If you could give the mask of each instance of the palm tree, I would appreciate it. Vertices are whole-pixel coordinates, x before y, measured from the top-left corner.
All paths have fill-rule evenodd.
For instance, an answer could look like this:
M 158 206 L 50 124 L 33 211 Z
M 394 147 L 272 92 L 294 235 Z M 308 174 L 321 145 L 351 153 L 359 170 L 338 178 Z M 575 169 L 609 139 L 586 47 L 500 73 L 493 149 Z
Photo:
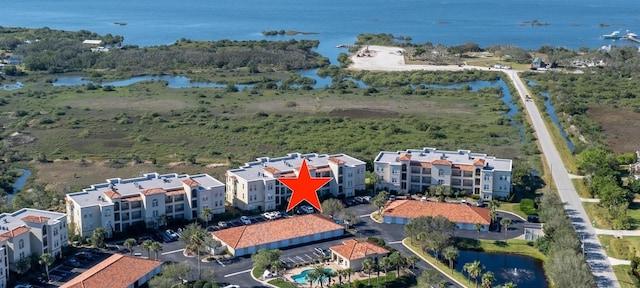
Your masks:
M 201 216 L 205 221 L 205 227 L 208 227 L 208 221 L 210 221 L 210 218 L 212 214 L 212 210 L 210 208 L 206 207 L 201 210 Z
M 320 284 L 320 287 L 323 287 L 323 279 L 328 276 L 328 269 L 323 265 L 317 265 L 313 268 L 312 273 L 313 273 L 317 276 L 317 280 Z
M 328 287 L 330 287 L 333 279 L 331 279 L 337 275 L 337 272 L 329 270 L 327 270 L 326 273 L 326 275 L 328 279 Z
M 351 283 L 350 276 L 354 274 L 356 272 L 351 268 L 347 268 L 343 270 L 346 272 L 344 272 L 348 279 L 347 280 L 349 284 L 349 287 L 351 287 Z
M 275 262 L 271 263 L 271 270 L 276 271 L 276 277 L 278 277 L 280 273 L 279 274 L 280 270 L 284 268 L 284 265 L 279 261 L 273 261 Z
M 133 252 L 133 247 L 137 245 L 137 241 L 133 238 L 129 238 L 125 240 L 123 245 L 130 251 L 130 255 L 133 256 L 134 250 Z
M 478 278 L 482 273 L 483 267 L 480 262 L 476 260 L 476 261 L 464 264 L 463 269 L 463 270 L 467 272 L 469 276 L 470 277 L 474 279 L 476 288 L 478 287 Z
M 343 278 L 341 277 L 346 276 L 346 270 L 344 269 L 340 269 L 336 271 L 336 273 L 338 277 L 339 287 L 342 287 Z
M 478 231 L 477 232 L 477 240 L 479 240 L 480 234 L 480 232 L 483 226 L 481 223 L 475 223 L 474 226 L 474 230 Z
M 162 251 L 162 246 L 160 242 L 155 241 L 153 242 L 152 242 L 149 248 L 149 249 L 155 253 L 155 260 L 158 260 L 158 252 L 161 251 Z
M 362 263 L 362 270 L 364 270 L 368 275 L 368 284 L 370 287 L 371 283 L 370 279 L 371 273 L 372 272 L 373 272 L 375 264 L 372 258 L 366 258 Z
M 99 227 L 94 230 L 91 238 L 92 242 L 92 245 L 97 248 L 101 248 L 104 247 L 104 240 L 106 236 L 106 229 L 103 227 Z
M 512 220 L 509 218 L 503 218 L 500 222 L 500 223 L 504 230 L 505 234 L 505 241 L 507 238 L 507 233 L 509 225 L 510 225 L 512 224 Z
M 512 282 L 508 282 L 504 284 L 503 284 L 502 288 L 515 288 L 518 286 L 514 283 Z
M 459 255 L 459 251 L 456 247 L 452 246 L 448 246 L 443 250 L 444 258 L 449 262 L 449 266 L 453 274 L 453 264 L 455 260 L 456 259 L 457 259 Z
M 45 267 L 45 270 L 46 274 L 48 280 L 50 276 L 49 273 L 49 266 L 53 264 L 54 260 L 55 260 L 52 255 L 48 253 L 45 253 L 41 255 L 38 262 Z
M 400 269 L 406 266 L 407 264 L 407 258 L 399 252 L 395 251 L 388 257 L 391 261 L 392 266 L 396 267 L 397 271 L 397 273 L 396 277 L 400 277 Z
M 493 272 L 489 271 L 482 275 L 482 287 L 485 288 L 491 288 L 493 283 L 495 280 L 495 278 Z
M 415 265 L 420 261 L 420 259 L 419 257 L 414 255 L 410 255 L 406 260 L 407 261 L 407 265 L 411 267 L 413 269 L 415 269 Z
M 313 287 L 313 284 L 316 280 L 317 279 L 315 271 L 311 271 L 305 275 L 305 278 L 310 285 L 310 287 Z
M 498 212 L 494 210 L 491 210 L 489 214 L 491 219 L 491 224 L 495 224 L 495 223 L 497 220 L 498 216 Z
M 385 278 L 388 278 L 388 270 L 392 268 L 393 268 L 394 265 L 392 261 L 393 261 L 390 257 L 386 256 L 387 257 L 383 257 L 380 261 L 380 268 L 384 271 L 385 275 Z
M 150 259 L 151 252 L 151 248 L 153 241 L 151 240 L 144 240 L 141 246 L 143 249 L 148 251 L 148 258 Z
M 197 230 L 191 235 L 190 240 L 191 244 L 190 247 L 192 252 L 196 253 L 198 266 L 198 279 L 201 279 L 201 269 L 200 252 L 204 247 L 206 245 L 207 239 L 207 235 L 201 230 Z

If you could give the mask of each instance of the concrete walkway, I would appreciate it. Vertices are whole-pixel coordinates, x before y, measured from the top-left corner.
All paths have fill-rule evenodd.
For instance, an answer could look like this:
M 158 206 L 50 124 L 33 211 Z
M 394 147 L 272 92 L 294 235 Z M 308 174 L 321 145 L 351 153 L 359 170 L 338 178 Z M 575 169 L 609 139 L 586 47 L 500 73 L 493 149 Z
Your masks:
M 596 234 L 603 235 L 624 236 L 640 236 L 640 230 L 612 230 L 593 228 L 596 232 Z

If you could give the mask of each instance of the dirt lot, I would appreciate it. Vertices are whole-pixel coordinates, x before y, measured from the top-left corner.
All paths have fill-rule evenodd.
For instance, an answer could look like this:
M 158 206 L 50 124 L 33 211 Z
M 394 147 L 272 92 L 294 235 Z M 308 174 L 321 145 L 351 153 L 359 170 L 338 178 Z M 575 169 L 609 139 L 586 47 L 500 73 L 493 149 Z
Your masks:
M 637 133 L 638 129 L 638 123 L 640 123 L 640 113 L 636 113 L 629 109 L 616 109 L 600 107 L 589 107 L 587 115 L 603 127 L 603 131 L 606 137 L 610 148 L 616 153 L 621 153 L 632 152 L 640 149 L 640 133 Z

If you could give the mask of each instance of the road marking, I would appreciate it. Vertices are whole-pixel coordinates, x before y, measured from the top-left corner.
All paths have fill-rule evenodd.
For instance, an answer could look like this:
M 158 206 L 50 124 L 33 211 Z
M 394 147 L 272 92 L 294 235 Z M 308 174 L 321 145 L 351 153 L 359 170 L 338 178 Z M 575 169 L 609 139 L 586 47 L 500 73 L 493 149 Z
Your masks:
M 162 255 L 166 255 L 170 254 L 184 251 L 186 249 L 179 249 L 177 250 L 170 251 L 162 253 L 160 254 Z
M 401 241 L 394 241 L 386 243 L 390 245 L 395 244 L 400 244 L 403 242 Z
M 235 276 L 241 274 L 247 273 L 252 271 L 252 269 L 248 269 L 248 270 L 241 271 L 225 275 L 223 277 L 227 278 L 230 277 Z
M 365 215 L 360 215 L 357 217 L 362 218 L 370 217 L 370 214 L 363 214 Z
M 217 263 L 224 267 L 226 267 L 220 260 L 216 260 Z
M 296 258 L 297 258 L 303 262 L 307 261 L 306 260 L 299 256 L 296 256 Z
M 306 254 L 304 255 L 309 258 L 311 260 L 313 260 L 313 258 Z

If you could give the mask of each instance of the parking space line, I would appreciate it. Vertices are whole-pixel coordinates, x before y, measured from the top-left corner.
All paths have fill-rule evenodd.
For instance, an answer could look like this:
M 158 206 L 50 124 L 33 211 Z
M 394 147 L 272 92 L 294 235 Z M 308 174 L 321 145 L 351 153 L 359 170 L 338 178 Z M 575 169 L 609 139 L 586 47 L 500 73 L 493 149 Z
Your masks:
M 303 262 L 307 261 L 306 260 L 299 256 L 297 256 L 295 257 L 299 259 Z
M 360 215 L 357 217 L 362 218 L 370 217 L 370 214 L 362 214 L 364 215 Z
M 175 253 L 184 251 L 186 249 L 182 248 L 184 249 L 180 249 L 166 252 L 162 253 L 161 254 L 161 255 L 165 255 Z
M 295 264 L 296 263 L 298 263 L 292 259 L 289 257 L 288 256 L 288 260 Z
M 388 244 L 399 244 L 403 242 L 401 241 L 393 241 L 391 242 L 386 243 Z
M 223 277 L 227 278 L 230 277 L 235 276 L 241 274 L 247 273 L 252 271 L 252 269 L 248 269 L 248 270 L 241 271 L 225 275 Z
M 313 258 L 306 254 L 304 255 L 309 258 L 311 260 L 313 260 Z

